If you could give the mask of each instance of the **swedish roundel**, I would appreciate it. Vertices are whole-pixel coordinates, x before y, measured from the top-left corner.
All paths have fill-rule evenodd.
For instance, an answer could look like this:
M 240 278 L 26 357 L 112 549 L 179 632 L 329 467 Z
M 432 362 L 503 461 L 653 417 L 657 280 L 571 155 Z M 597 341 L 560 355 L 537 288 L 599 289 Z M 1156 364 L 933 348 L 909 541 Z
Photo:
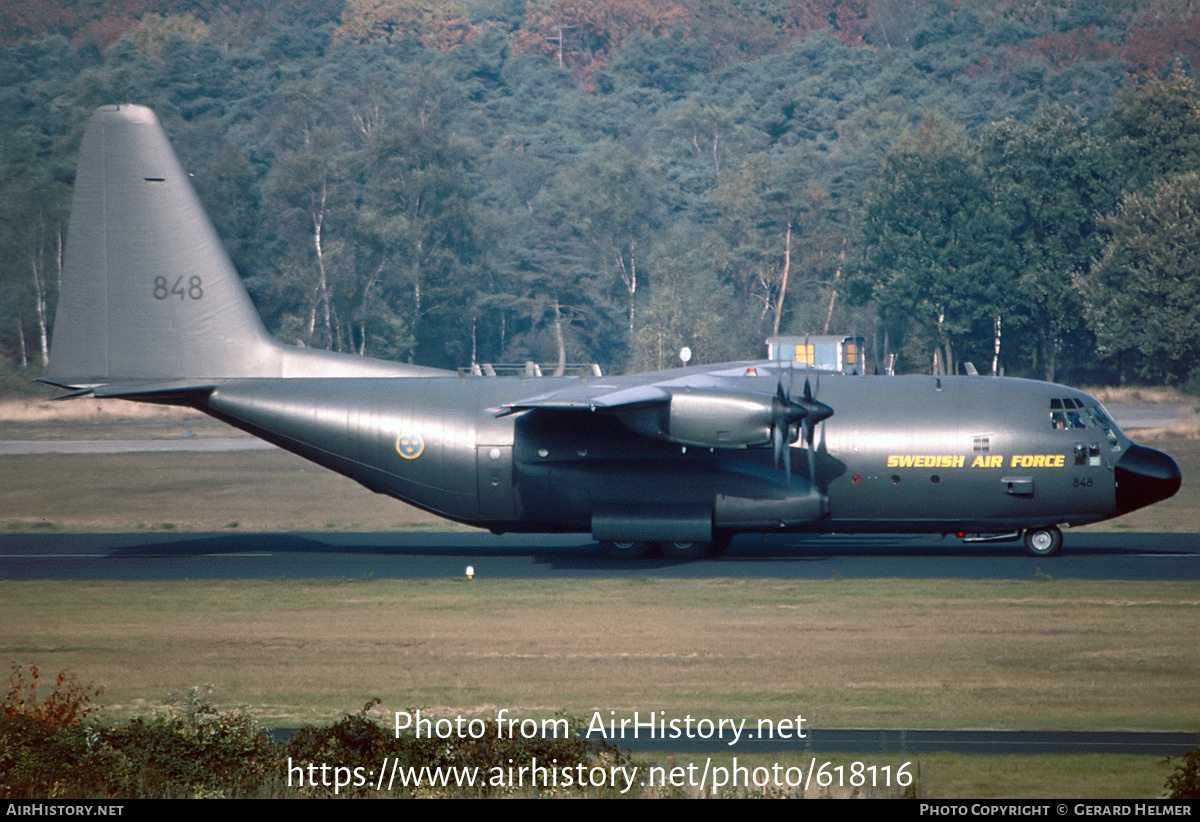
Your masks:
M 421 455 L 424 449 L 424 442 L 422 436 L 419 434 L 401 433 L 396 440 L 396 449 L 402 458 L 407 459 L 416 459 Z

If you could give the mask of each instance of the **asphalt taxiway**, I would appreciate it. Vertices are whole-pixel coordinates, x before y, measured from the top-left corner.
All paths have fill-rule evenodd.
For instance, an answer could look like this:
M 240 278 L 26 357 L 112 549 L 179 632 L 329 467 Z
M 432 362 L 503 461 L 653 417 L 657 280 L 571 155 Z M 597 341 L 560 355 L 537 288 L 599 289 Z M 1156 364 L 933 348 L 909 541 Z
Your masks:
M 966 545 L 951 537 L 872 535 L 779 535 L 739 537 L 724 557 L 687 562 L 658 559 L 619 561 L 606 558 L 587 536 L 499 535 L 466 530 L 437 532 L 305 533 L 13 533 L 0 535 L 0 579 L 109 580 L 373 578 L 425 579 L 462 577 L 470 565 L 478 578 L 747 578 L 811 579 L 850 578 L 1062 579 L 1195 581 L 1200 578 L 1200 535 L 1193 533 L 1072 532 L 1065 535 L 1062 553 L 1052 558 L 1028 558 L 1018 542 Z

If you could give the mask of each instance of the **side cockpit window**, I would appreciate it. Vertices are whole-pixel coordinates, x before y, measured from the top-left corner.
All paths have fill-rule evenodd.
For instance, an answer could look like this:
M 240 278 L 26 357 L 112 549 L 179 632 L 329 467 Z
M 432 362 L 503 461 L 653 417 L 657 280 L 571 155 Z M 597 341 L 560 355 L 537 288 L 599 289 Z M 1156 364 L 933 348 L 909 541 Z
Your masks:
M 1107 439 L 1112 450 L 1119 450 L 1120 446 L 1116 433 L 1116 425 L 1110 421 L 1104 411 L 1098 406 L 1093 406 L 1087 409 L 1091 419 L 1096 426 L 1104 430 Z

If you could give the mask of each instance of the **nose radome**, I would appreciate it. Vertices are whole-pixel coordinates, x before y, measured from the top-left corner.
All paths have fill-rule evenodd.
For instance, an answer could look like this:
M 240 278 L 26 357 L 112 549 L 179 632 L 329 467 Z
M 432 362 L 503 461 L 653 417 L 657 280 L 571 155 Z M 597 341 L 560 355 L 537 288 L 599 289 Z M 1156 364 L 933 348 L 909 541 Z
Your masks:
M 1116 500 L 1118 511 L 1123 514 L 1169 498 L 1177 492 L 1181 485 L 1181 472 L 1175 461 L 1168 455 L 1157 450 L 1137 445 L 1131 445 L 1118 461 L 1115 468 Z

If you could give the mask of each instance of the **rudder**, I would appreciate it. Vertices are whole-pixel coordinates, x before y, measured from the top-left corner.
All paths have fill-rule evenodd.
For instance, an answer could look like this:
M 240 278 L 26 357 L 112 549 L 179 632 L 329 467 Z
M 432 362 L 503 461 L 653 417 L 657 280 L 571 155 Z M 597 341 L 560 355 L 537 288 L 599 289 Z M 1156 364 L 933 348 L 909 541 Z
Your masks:
M 155 114 L 147 107 L 126 104 L 101 107 L 91 118 L 82 141 L 47 381 L 66 387 L 161 380 L 284 377 L 412 376 L 444 372 L 362 357 L 283 345 L 267 332 Z
M 267 333 L 154 113 L 144 106 L 104 106 L 90 119 L 81 147 L 50 364 L 50 378 L 78 385 L 119 380 L 263 375 L 270 372 L 274 341 Z

